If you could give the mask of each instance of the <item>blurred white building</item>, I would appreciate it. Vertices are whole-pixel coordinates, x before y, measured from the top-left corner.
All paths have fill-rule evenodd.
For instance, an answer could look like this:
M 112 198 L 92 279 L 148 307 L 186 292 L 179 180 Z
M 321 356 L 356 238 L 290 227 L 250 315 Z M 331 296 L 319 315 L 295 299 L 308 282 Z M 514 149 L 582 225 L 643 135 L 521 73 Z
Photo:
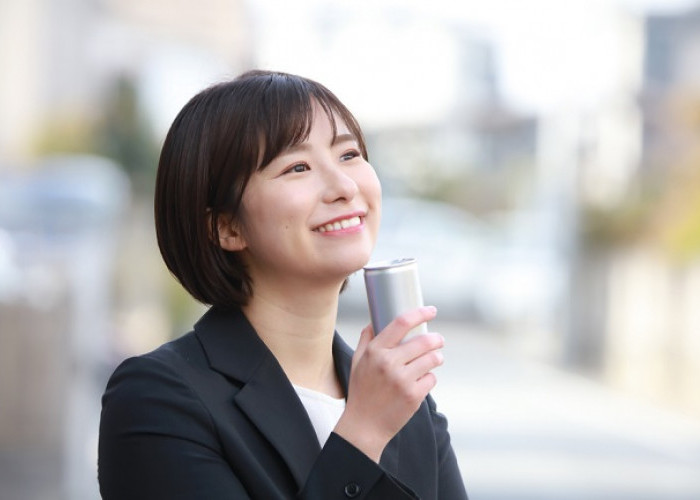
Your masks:
M 105 101 L 116 78 L 128 77 L 135 86 L 139 103 L 150 113 L 157 134 L 193 93 L 229 72 L 236 72 L 248 66 L 250 49 L 244 1 L 229 0 L 178 1 L 78 0 L 10 0 L 0 2 L 0 142 L 0 358 L 0 497 L 25 500 L 52 499 L 84 500 L 98 498 L 95 468 L 99 400 L 111 363 L 112 343 L 117 336 L 114 296 L 120 257 L 122 218 L 129 209 L 129 182 L 119 165 L 104 159 L 73 156 L 50 160 L 38 157 L 38 141 L 54 127 L 68 143 L 72 134 L 86 133 L 105 113 Z
M 156 129 L 162 131 L 162 121 L 170 121 L 176 112 L 193 93 L 229 72 L 235 73 L 248 66 L 251 52 L 246 3 L 242 0 L 162 1 L 104 0 L 7 0 L 0 3 L 0 66 L 4 69 L 0 89 L 0 158 L 18 163 L 33 156 L 38 136 L 52 124 L 61 122 L 64 127 L 83 127 L 99 116 L 105 95 L 116 76 L 127 75 L 135 81 L 144 105 L 154 116 Z

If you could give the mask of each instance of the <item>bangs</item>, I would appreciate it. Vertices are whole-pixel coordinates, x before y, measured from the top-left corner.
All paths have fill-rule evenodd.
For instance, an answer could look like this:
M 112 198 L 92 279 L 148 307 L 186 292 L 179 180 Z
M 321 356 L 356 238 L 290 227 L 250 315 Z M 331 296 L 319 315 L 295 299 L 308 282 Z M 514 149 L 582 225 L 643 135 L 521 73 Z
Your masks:
M 325 113 L 331 124 L 333 136 L 337 137 L 337 120 L 341 120 L 358 142 L 363 157 L 367 159 L 365 144 L 360 127 L 348 109 L 328 90 L 320 84 L 309 80 L 290 77 L 290 75 L 278 74 L 271 76 L 261 104 L 262 109 L 257 115 L 259 122 L 254 126 L 261 141 L 261 153 L 257 168 L 262 170 L 276 157 L 284 151 L 305 141 L 309 136 L 313 123 L 314 103 L 318 104 Z

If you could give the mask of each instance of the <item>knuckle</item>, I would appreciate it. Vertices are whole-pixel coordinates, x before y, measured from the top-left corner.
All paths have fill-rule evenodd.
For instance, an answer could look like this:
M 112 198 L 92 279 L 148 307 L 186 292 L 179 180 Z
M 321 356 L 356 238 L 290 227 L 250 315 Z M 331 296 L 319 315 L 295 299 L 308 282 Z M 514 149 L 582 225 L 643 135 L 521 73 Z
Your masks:
M 436 348 L 436 341 L 433 337 L 433 335 L 421 335 L 417 337 L 419 340 L 421 347 L 422 348 L 427 351 L 427 350 L 431 350 Z
M 416 396 L 416 389 L 415 384 L 411 386 L 407 387 L 404 386 L 402 391 L 400 393 L 400 399 L 408 406 L 412 406 L 415 404 Z
M 380 375 L 384 378 L 389 379 L 390 383 L 394 383 L 394 379 L 392 371 L 389 365 L 385 363 L 380 363 L 378 366 L 378 370 Z
M 409 401 L 413 408 L 417 408 L 426 395 L 426 392 L 421 385 L 415 384 L 412 389 L 410 393 L 410 397 L 408 401 Z
M 409 319 L 404 313 L 403 315 L 399 315 L 395 320 L 395 324 L 399 327 L 404 328 L 409 328 L 412 326 L 412 322 Z
M 431 361 L 436 365 L 441 365 L 444 359 L 442 353 L 439 351 L 432 351 L 431 354 Z
M 424 341 L 428 347 L 434 349 L 438 348 L 443 347 L 444 342 L 442 336 L 438 334 L 434 333 L 429 333 L 431 334 L 423 335 Z
M 369 361 L 373 362 L 381 362 L 383 357 L 383 353 L 381 348 L 375 344 L 371 344 L 367 346 L 364 355 Z

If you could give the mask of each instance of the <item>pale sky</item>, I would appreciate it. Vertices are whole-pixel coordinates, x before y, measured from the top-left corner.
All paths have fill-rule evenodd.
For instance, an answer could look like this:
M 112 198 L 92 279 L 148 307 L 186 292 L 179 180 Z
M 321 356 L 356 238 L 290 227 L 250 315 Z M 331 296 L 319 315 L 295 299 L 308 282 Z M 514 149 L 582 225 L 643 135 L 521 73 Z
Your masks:
M 404 122 L 434 121 L 450 111 L 456 101 L 470 91 L 458 87 L 459 64 L 465 57 L 453 36 L 455 32 L 473 32 L 491 44 L 496 54 L 500 90 L 508 103 L 526 112 L 543 113 L 563 107 L 585 108 L 619 90 L 634 87 L 641 61 L 640 45 L 642 34 L 638 14 L 652 10 L 674 12 L 699 4 L 696 0 L 430 0 L 337 0 L 332 3 L 322 0 L 255 0 L 248 4 L 257 21 L 254 25 L 256 62 L 260 67 L 288 71 L 317 79 L 333 90 L 368 127 Z M 186 99 L 208 83 L 228 76 L 225 62 L 217 61 L 194 49 L 165 48 L 146 80 L 161 108 L 164 112 L 162 128 L 167 126 Z M 164 77 L 170 92 L 162 94 Z M 445 24 L 458 28 L 451 30 Z
M 464 89 L 455 87 L 460 56 L 444 23 L 470 26 L 492 44 L 496 52 L 501 90 L 508 101 L 527 111 L 544 112 L 563 105 L 578 108 L 594 105 L 597 100 L 634 85 L 641 62 L 642 25 L 637 14 L 651 10 L 674 11 L 696 3 L 688 0 L 464 0 L 385 0 L 369 2 L 340 0 L 333 3 L 333 12 L 321 18 L 327 29 L 322 33 L 313 30 L 314 24 L 308 13 L 315 9 L 329 9 L 323 0 L 307 0 L 291 3 L 274 0 L 259 0 L 255 2 L 258 15 L 259 61 L 264 66 L 300 73 L 319 79 L 346 100 L 357 113 L 370 121 L 430 119 L 445 113 Z

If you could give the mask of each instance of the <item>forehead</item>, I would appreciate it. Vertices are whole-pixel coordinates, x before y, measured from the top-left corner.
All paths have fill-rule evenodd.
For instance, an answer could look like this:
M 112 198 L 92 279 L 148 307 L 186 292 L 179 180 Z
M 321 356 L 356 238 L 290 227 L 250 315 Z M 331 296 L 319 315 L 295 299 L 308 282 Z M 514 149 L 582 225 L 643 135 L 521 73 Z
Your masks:
M 354 136 L 351 131 L 347 123 L 333 110 L 328 110 L 324 108 L 319 104 L 314 102 L 313 107 L 313 111 L 311 119 L 310 128 L 308 135 L 312 135 L 314 131 L 323 131 L 331 134 L 333 139 L 338 136 L 350 134 Z M 302 140 L 308 140 L 308 137 L 307 137 Z

